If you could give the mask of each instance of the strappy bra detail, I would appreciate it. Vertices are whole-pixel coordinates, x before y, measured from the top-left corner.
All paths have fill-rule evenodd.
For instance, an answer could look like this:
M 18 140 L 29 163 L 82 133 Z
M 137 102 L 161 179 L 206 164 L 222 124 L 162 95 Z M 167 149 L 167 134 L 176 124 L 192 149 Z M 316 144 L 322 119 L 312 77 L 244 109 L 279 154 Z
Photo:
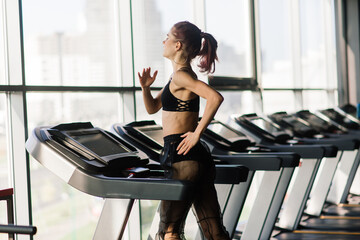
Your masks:
M 199 106 L 200 102 L 199 95 L 194 98 L 189 100 L 182 100 L 175 97 L 171 92 L 169 88 L 170 83 L 172 79 L 171 77 L 170 79 L 166 86 L 165 86 L 161 96 L 161 99 L 163 110 L 167 111 L 184 112 L 188 111 L 189 112 L 199 112 Z
M 184 100 L 186 101 L 177 98 L 172 94 L 169 88 L 169 86 L 171 81 L 171 79 L 165 87 L 162 93 L 161 99 L 163 110 L 167 111 L 186 112 L 184 111 L 193 112 L 199 112 L 199 101 L 200 103 L 199 95 L 194 98 L 189 100 Z

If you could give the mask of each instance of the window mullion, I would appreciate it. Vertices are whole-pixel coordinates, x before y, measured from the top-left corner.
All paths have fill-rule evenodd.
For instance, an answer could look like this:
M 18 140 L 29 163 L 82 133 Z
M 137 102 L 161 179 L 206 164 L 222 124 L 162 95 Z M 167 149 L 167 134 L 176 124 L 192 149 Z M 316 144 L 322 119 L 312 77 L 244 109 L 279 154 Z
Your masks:
M 15 220 L 17 224 L 26 225 L 31 224 L 31 217 L 29 183 L 30 179 L 29 172 L 29 164 L 25 148 L 26 130 L 24 107 L 24 94 L 21 92 L 7 93 L 7 106 L 8 116 L 7 120 L 9 155 L 10 160 L 12 184 L 14 188 L 14 194 Z
M 7 123 L 8 139 L 9 155 L 11 170 L 11 181 L 14 188 L 14 195 L 15 221 L 17 224 L 24 225 L 32 224 L 31 213 L 30 180 L 29 160 L 25 148 L 25 141 L 27 136 L 26 107 L 25 91 L 7 92 Z M 6 29 L 5 31 L 7 58 L 7 82 L 11 85 L 24 85 L 23 72 L 22 35 L 21 14 L 21 1 L 5 0 L 5 6 Z M 18 239 L 29 239 L 29 236 L 22 236 Z
M 120 50 L 121 73 L 120 77 L 121 77 L 122 86 L 126 86 L 129 84 L 129 80 L 125 82 L 126 79 L 132 79 L 131 87 L 135 87 L 135 80 L 134 59 L 133 44 L 132 21 L 132 10 L 131 1 L 118 1 L 119 28 Z M 136 116 L 135 101 L 135 92 L 125 92 L 121 97 L 123 105 L 123 117 L 122 121 L 126 122 L 135 120 Z

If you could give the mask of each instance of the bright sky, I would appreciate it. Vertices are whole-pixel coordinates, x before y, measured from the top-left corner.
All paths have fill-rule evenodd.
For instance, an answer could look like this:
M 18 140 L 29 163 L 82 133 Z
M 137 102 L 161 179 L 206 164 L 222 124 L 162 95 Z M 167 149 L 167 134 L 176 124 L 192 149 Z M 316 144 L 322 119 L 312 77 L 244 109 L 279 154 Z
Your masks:
M 69 32 L 81 30 L 84 20 L 84 11 L 86 0 L 23 0 L 24 26 L 25 33 L 34 34 L 40 33 L 47 34 L 57 32 Z M 213 0 L 206 1 L 207 13 L 207 22 L 209 26 L 215 26 L 207 30 L 211 33 L 220 41 L 233 46 L 238 46 L 238 51 L 242 51 L 241 47 L 247 47 L 247 44 L 244 44 L 244 32 L 248 23 L 243 21 L 242 15 L 246 10 L 242 1 L 234 0 L 227 0 L 225 5 L 223 1 Z M 192 0 L 173 1 L 169 0 L 155 0 L 156 4 L 162 15 L 162 28 L 165 33 L 171 28 L 174 23 L 184 20 L 193 20 L 193 5 Z M 229 28 L 233 28 L 231 36 L 229 34 Z M 236 20 L 236 25 L 228 24 Z
M 24 28 L 25 33 L 43 33 L 41 34 L 59 32 L 63 31 L 70 32 L 79 28 L 78 24 L 84 11 L 86 0 L 23 0 L 22 3 L 23 10 Z

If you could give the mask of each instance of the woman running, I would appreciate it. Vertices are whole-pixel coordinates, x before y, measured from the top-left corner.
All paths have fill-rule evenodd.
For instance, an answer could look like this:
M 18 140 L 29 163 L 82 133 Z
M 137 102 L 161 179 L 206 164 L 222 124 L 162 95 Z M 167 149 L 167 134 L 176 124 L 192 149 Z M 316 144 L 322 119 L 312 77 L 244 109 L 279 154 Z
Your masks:
M 184 239 L 184 226 L 187 215 L 191 205 L 206 239 L 213 240 L 229 240 L 230 238 L 223 225 L 216 191 L 214 186 L 215 166 L 211 155 L 206 145 L 199 139 L 215 115 L 224 98 L 219 93 L 205 83 L 199 80 L 191 66 L 191 61 L 199 55 L 199 67 L 201 72 L 213 73 L 215 69 L 217 42 L 211 34 L 203 32 L 195 24 L 185 21 L 174 24 L 163 43 L 163 56 L 171 60 L 173 72 L 168 83 L 154 98 L 149 90 L 157 75 L 157 70 L 152 75 L 150 68 L 143 69 L 142 74 L 138 73 L 146 109 L 149 114 L 157 113 L 162 107 L 162 123 L 164 135 L 164 146 L 161 156 L 160 162 L 165 171 L 165 177 L 172 179 L 194 181 L 196 188 L 193 198 L 188 201 L 160 201 L 160 221 L 159 230 L 156 236 L 156 240 L 173 240 Z M 202 117 L 199 122 L 199 97 L 206 99 L 206 106 Z

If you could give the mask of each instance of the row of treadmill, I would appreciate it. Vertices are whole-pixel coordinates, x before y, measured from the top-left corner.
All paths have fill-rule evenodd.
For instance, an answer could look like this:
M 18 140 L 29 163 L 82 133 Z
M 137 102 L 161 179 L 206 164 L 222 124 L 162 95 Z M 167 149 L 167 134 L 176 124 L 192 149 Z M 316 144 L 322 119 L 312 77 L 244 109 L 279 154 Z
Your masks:
M 258 239 L 360 239 L 360 205 L 348 203 L 349 197 L 360 195 L 359 151 L 360 143 L 360 122 L 356 117 L 356 107 L 349 105 L 313 112 L 305 110 L 294 113 L 279 112 L 266 116 L 259 116 L 255 114 L 233 115 L 227 123 L 213 120 L 201 138 L 209 146 L 216 164 L 216 186 L 224 224 L 233 239 L 253 240 Z M 136 199 L 161 200 L 183 200 L 189 198 L 194 190 L 192 183 L 187 181 L 164 179 L 164 173 L 159 164 L 159 158 L 163 145 L 162 126 L 152 121 L 138 121 L 124 124 L 114 124 L 109 131 L 94 126 L 89 122 L 66 123 L 55 126 L 44 126 L 35 128 L 26 143 L 26 148 L 32 157 L 71 186 L 88 194 L 104 198 L 105 202 L 93 239 L 126 239 L 141 239 L 139 222 L 128 224 Z M 187 220 L 187 225 L 195 227 L 186 235 L 188 239 L 204 239 L 191 212 Z M 147 240 L 154 239 L 160 219 L 156 212 Z

